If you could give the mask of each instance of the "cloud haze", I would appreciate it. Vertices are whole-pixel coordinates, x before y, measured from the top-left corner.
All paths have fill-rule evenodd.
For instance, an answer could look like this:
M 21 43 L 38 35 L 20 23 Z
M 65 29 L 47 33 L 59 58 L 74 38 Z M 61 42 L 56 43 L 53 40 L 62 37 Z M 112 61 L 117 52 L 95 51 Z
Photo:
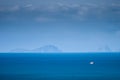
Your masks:
M 0 3 L 0 51 L 4 51 L 3 52 L 18 48 L 32 49 L 38 47 L 51 44 L 56 45 L 61 49 L 66 52 L 88 52 L 99 51 L 99 47 L 100 48 L 107 45 L 111 50 L 112 51 L 118 51 L 120 48 L 120 42 L 119 44 L 120 38 L 119 34 L 120 28 L 120 1 L 118 0 L 88 0 L 58 0 L 35 0 L 37 1 L 31 0 L 1 0 Z

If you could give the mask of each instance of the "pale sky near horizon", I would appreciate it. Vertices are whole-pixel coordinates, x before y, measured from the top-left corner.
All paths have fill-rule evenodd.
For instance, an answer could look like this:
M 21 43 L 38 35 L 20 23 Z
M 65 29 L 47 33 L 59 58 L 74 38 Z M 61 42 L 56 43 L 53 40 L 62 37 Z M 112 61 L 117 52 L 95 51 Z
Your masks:
M 54 45 L 61 49 L 64 52 L 98 52 L 105 49 L 106 45 L 112 51 L 120 51 L 120 0 L 0 0 L 0 52 L 5 52 L 9 51 L 13 49 L 17 49 L 21 48 L 26 49 L 33 49 L 41 47 L 45 45 Z

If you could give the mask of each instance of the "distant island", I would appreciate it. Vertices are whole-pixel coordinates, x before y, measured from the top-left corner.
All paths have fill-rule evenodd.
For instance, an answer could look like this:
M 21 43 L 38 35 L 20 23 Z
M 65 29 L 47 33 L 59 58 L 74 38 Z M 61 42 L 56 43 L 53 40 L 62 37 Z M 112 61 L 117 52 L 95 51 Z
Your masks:
M 107 45 L 99 48 L 98 47 L 98 51 L 101 52 L 112 52 L 111 48 Z
M 46 45 L 39 48 L 36 48 L 31 50 L 23 49 L 14 49 L 9 52 L 34 52 L 47 53 L 60 52 L 62 52 L 62 50 L 60 50 L 57 46 L 53 45 Z

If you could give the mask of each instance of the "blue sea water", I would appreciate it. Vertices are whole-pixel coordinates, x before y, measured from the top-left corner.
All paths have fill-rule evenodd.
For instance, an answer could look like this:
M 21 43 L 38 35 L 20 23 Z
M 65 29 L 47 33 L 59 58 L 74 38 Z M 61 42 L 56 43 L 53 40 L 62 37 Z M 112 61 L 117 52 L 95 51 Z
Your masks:
M 0 80 L 120 80 L 120 53 L 52 53 L 54 54 L 50 53 L 0 53 Z M 94 64 L 90 64 L 90 62 L 94 62 Z

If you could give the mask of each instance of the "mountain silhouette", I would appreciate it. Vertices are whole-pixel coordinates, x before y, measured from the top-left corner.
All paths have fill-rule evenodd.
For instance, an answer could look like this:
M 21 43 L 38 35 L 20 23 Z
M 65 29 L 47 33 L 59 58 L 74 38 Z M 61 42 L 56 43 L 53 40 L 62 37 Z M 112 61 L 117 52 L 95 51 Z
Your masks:
M 107 45 L 101 48 L 98 48 L 98 51 L 101 52 L 111 52 L 112 51 L 110 47 Z
M 53 45 L 47 45 L 33 50 L 31 51 L 35 52 L 61 52 L 61 50 L 57 47 Z
M 19 48 L 18 49 L 14 49 L 9 52 L 26 52 L 30 51 L 25 49 Z
M 49 53 L 54 52 L 62 52 L 57 46 L 51 45 L 46 45 L 39 48 L 36 48 L 31 50 L 21 49 L 14 49 L 9 52 L 38 52 L 43 53 L 47 53 L 51 52 Z

